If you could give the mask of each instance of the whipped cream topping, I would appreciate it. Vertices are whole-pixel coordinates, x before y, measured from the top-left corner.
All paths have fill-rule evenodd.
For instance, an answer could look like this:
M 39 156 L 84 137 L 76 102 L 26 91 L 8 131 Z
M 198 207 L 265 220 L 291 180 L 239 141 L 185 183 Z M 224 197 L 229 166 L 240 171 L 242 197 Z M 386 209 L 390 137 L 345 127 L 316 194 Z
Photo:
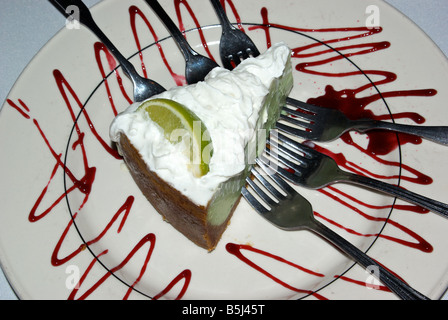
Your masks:
M 192 111 L 204 122 L 213 145 L 213 154 L 209 163 L 209 172 L 201 177 L 194 177 L 188 168 L 189 160 L 185 153 L 186 145 L 181 143 L 171 143 L 166 139 L 162 130 L 157 124 L 151 121 L 144 111 L 136 111 L 141 103 L 133 104 L 115 118 L 110 127 L 110 139 L 118 143 L 120 133 L 125 134 L 137 150 L 151 171 L 156 172 L 158 176 L 174 187 L 198 205 L 206 206 L 221 183 L 242 172 L 247 166 L 245 149 L 248 144 L 256 142 L 257 130 L 267 119 L 266 109 L 260 114 L 264 98 L 268 93 L 272 81 L 282 75 L 291 51 L 284 43 L 278 43 L 256 58 L 251 58 L 244 61 L 232 71 L 218 67 L 212 70 L 203 82 L 192 85 L 173 88 L 152 98 L 163 98 L 173 100 L 184 105 Z

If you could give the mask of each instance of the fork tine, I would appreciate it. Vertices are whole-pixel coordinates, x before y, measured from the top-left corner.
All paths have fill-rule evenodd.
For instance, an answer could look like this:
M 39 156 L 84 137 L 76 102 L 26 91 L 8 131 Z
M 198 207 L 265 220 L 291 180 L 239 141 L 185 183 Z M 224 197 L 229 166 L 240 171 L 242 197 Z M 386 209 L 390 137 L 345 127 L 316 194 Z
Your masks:
M 232 65 L 232 69 L 241 63 L 242 61 L 252 57 L 256 57 L 260 55 L 259 51 L 255 48 L 252 48 L 248 47 L 240 51 L 239 51 L 232 55 L 229 55 L 226 60 L 228 60 L 227 65 Z
M 270 211 L 274 207 L 278 206 L 278 202 L 286 197 L 281 193 L 261 174 L 254 167 L 251 171 L 254 181 L 249 176 L 246 180 L 247 184 L 265 203 L 270 209 L 269 209 L 258 200 L 249 190 L 246 186 L 242 188 L 242 195 L 251 205 L 257 212 L 264 214 Z M 254 180 L 256 180 L 263 185 L 266 189 L 268 193 L 263 190 L 256 184 Z
M 246 48 L 248 49 L 246 50 L 250 57 L 254 57 L 254 58 L 260 55 L 260 53 L 257 48 L 256 48 L 254 44 L 253 47 Z
M 246 187 L 243 187 L 241 191 L 242 195 L 248 202 L 258 213 L 262 214 L 266 213 L 270 211 L 255 198 Z
M 315 114 L 319 112 L 320 108 L 320 107 L 315 106 L 302 101 L 298 100 L 288 97 L 286 100 L 286 104 L 294 107 L 299 108 L 305 111 L 310 112 Z
M 275 170 L 277 174 L 285 179 L 294 183 L 300 183 L 301 179 L 301 174 L 300 170 L 299 170 L 292 172 L 291 171 L 278 166 L 277 165 Z M 270 167 L 271 171 L 273 170 L 272 165 L 263 155 L 260 155 L 256 160 L 257 164 L 261 166 L 262 165 L 266 165 L 264 166 Z M 288 189 L 291 193 L 292 191 L 287 187 L 289 186 L 284 186 L 284 188 Z
M 319 155 L 319 152 L 315 150 L 288 137 L 278 132 L 277 139 L 280 141 L 300 152 L 304 154 L 307 158 L 313 158 Z
M 313 132 L 297 128 L 292 127 L 292 126 L 277 122 L 276 124 L 276 128 L 283 132 L 299 137 L 304 139 L 308 139 L 312 140 L 313 138 Z
M 298 166 L 285 158 L 279 155 L 277 157 L 279 163 L 284 165 L 288 168 L 283 168 L 278 166 L 276 171 L 281 177 L 285 178 L 290 181 L 295 182 L 296 182 L 300 180 L 302 176 L 302 171 L 306 168 Z M 267 164 L 265 158 L 260 160 L 262 163 Z
M 277 204 L 277 202 L 270 196 L 265 193 L 255 182 L 255 181 L 250 178 L 247 178 L 246 181 L 247 183 L 263 201 L 271 207 Z M 256 170 L 252 170 L 252 173 L 256 172 L 254 171 Z M 254 177 L 257 178 L 255 175 L 254 173 Z
M 301 121 L 300 119 L 294 118 L 291 117 L 283 114 L 281 114 L 279 120 L 282 120 L 296 126 L 301 127 L 305 129 L 312 130 L 314 124 L 313 122 Z
M 278 144 L 272 145 L 268 141 L 268 145 L 264 151 L 269 155 L 274 154 L 273 156 L 278 162 L 287 168 L 277 167 L 277 171 L 280 176 L 292 182 L 297 183 L 303 179 L 303 173 L 307 171 L 310 166 L 310 161 L 314 161 L 311 159 L 309 159 L 302 156 L 290 149 Z M 273 152 L 271 152 L 271 147 L 278 149 Z M 297 165 L 296 163 L 291 161 L 292 159 L 300 164 Z M 263 158 L 262 160 L 265 164 L 267 160 Z M 287 156 L 289 158 L 285 158 L 283 155 Z
M 309 159 L 282 145 L 277 143 L 272 143 L 271 139 L 267 139 L 267 146 L 265 150 L 267 154 L 274 157 L 279 159 L 278 160 L 292 169 L 299 172 L 300 168 L 298 167 L 307 167 L 310 160 Z M 285 155 L 290 158 L 298 162 L 300 166 L 290 161 L 281 155 Z M 270 150 L 274 147 L 274 151 Z
M 239 65 L 242 61 L 240 55 L 239 57 L 239 53 L 236 54 L 230 57 L 230 59 L 232 63 L 234 66 L 235 67 Z
M 235 67 L 239 65 L 244 60 L 248 59 L 249 57 L 249 55 L 247 51 L 241 50 L 232 55 L 228 57 L 231 61 Z
M 253 168 L 252 173 L 253 173 L 255 178 L 262 183 L 264 187 L 268 190 L 277 201 L 279 201 L 285 198 L 285 195 L 281 193 L 274 187 L 272 185 L 262 174 L 258 173 L 258 171 L 254 169 Z
M 222 61 L 224 68 L 229 69 L 227 70 L 232 70 L 236 65 L 236 64 L 233 60 L 233 59 L 232 55 L 230 55 L 226 57 L 222 57 Z
M 238 53 L 238 55 L 242 61 L 243 60 L 248 59 L 250 57 L 249 54 L 248 50 L 246 49 L 247 50 L 242 50 L 242 51 Z
M 259 166 L 276 184 L 287 196 L 294 194 L 295 190 L 284 180 L 281 177 L 262 162 L 261 157 L 257 157 L 256 161 Z M 279 169 L 283 169 L 281 168 L 277 168 L 277 172 Z
M 312 113 L 308 111 L 304 110 L 302 111 L 297 108 L 296 109 L 292 109 L 285 106 L 285 107 L 282 108 L 282 112 L 287 113 L 295 117 L 303 119 L 309 121 L 315 121 L 316 117 L 316 113 Z

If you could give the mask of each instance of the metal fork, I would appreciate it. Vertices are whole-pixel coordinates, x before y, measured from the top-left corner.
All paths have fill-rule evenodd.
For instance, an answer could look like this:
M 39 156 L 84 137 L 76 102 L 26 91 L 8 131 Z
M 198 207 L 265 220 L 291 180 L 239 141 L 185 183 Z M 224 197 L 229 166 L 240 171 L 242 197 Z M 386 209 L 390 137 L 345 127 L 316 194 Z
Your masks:
M 185 73 L 187 84 L 193 84 L 204 80 L 205 76 L 214 68 L 219 66 L 217 63 L 209 58 L 201 55 L 194 50 L 191 47 L 184 37 L 182 33 L 159 3 L 155 0 L 145 0 L 158 16 L 161 21 L 162 21 L 176 42 L 185 58 L 186 66 Z
M 222 34 L 219 47 L 221 59 L 224 67 L 227 69 L 231 70 L 236 66 L 240 64 L 242 60 L 249 58 L 250 56 L 255 57 L 259 55 L 259 51 L 251 39 L 243 32 L 232 25 L 229 20 L 219 0 L 210 0 L 217 14 L 222 26 Z
M 152 96 L 160 93 L 166 91 L 161 85 L 154 81 L 140 76 L 136 71 L 134 67 L 119 51 L 98 26 L 94 20 L 88 7 L 80 0 L 49 0 L 49 2 L 57 8 L 65 17 L 78 19 L 78 21 L 91 30 L 116 58 L 126 74 L 130 78 L 133 83 L 134 91 L 134 102 L 141 102 L 151 97 Z M 79 15 L 72 15 L 73 11 L 72 6 L 75 6 L 79 11 Z
M 247 178 L 248 187 L 242 188 L 242 195 L 260 215 L 276 226 L 284 230 L 291 231 L 306 230 L 311 231 L 319 235 L 331 243 L 364 268 L 371 270 L 375 267 L 379 272 L 374 274 L 378 276 L 379 280 L 398 296 L 403 299 L 416 300 L 427 300 L 429 299 L 405 283 L 392 273 L 342 237 L 315 219 L 311 204 L 280 177 L 262 164 L 258 162 L 259 167 L 264 171 L 260 172 L 254 167 L 252 170 L 253 179 Z M 256 194 L 269 208 L 269 209 L 253 195 Z M 254 182 L 254 180 L 258 181 L 260 185 Z M 267 180 L 269 175 L 270 181 Z
M 448 126 L 423 126 L 405 125 L 369 119 L 349 120 L 342 111 L 331 109 L 313 105 L 293 99 L 287 98 L 287 104 L 296 108 L 284 107 L 281 119 L 288 124 L 277 122 L 277 128 L 284 132 L 309 140 L 325 142 L 336 139 L 349 130 L 355 130 L 363 133 L 370 130 L 377 129 L 382 129 L 415 135 L 441 144 L 448 145 Z M 285 114 L 293 115 L 292 117 Z
M 293 106 L 302 111 L 302 112 L 285 108 L 284 112 L 299 118 L 294 119 L 283 114 L 280 118 L 293 126 L 300 127 L 296 128 L 277 121 L 277 128 L 283 131 L 305 139 L 324 142 L 333 140 L 339 137 L 344 133 L 350 130 L 355 130 L 359 132 L 365 132 L 369 130 L 377 129 L 390 130 L 415 135 L 442 144 L 448 145 L 448 127 L 444 126 L 418 126 L 398 124 L 368 119 L 354 120 L 350 120 L 340 111 L 316 106 L 291 98 L 286 98 L 287 105 Z M 225 68 L 231 70 L 244 59 L 249 57 L 248 52 L 255 56 L 259 55 L 259 52 L 252 40 L 244 33 L 238 30 L 231 25 L 219 0 L 210 0 L 216 11 L 223 27 L 223 33 L 220 46 L 220 54 Z M 235 65 L 231 64 L 235 61 Z
M 274 162 L 278 161 L 279 166 L 277 168 L 279 174 L 286 179 L 298 185 L 311 189 L 318 189 L 331 184 L 343 182 L 364 186 L 402 199 L 423 207 L 444 217 L 448 217 L 448 205 L 444 203 L 430 199 L 394 185 L 390 184 L 364 176 L 344 171 L 339 167 L 334 159 L 312 148 L 298 142 L 278 132 L 276 142 L 271 136 L 268 140 L 269 148 L 266 149 L 268 154 L 273 154 L 272 160 L 262 155 L 259 159 L 265 164 L 270 165 Z M 295 172 L 292 172 L 281 167 L 282 165 L 287 166 Z

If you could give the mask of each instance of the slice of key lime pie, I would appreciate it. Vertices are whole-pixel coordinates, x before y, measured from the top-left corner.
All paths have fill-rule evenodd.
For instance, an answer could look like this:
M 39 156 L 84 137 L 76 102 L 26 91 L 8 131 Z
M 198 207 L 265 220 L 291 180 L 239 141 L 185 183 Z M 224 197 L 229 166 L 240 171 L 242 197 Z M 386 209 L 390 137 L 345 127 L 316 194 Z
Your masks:
M 267 131 L 273 127 L 280 114 L 280 110 L 293 85 L 290 48 L 280 42 L 258 57 L 245 60 L 231 72 L 220 67 L 213 69 L 203 82 L 192 85 L 173 88 L 142 103 L 134 104 L 115 118 L 110 128 L 110 134 L 139 188 L 155 209 L 175 228 L 199 246 L 212 251 L 224 232 L 237 205 L 241 191 L 255 158 L 264 149 Z

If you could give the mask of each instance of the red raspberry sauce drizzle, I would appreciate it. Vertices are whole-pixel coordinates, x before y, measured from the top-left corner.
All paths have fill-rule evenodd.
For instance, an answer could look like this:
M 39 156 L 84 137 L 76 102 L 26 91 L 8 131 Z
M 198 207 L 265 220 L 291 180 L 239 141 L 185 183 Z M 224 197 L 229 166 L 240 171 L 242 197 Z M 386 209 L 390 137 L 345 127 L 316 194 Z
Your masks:
M 367 117 L 382 120 L 391 119 L 391 114 L 377 115 L 367 108 L 372 102 L 387 98 L 413 96 L 430 97 L 437 93 L 435 89 L 430 89 L 384 92 L 361 98 L 357 94 L 377 86 L 394 82 L 398 76 L 391 72 L 378 70 L 368 70 L 339 73 L 332 73 L 328 71 L 319 71 L 319 67 L 328 65 L 342 59 L 360 55 L 372 54 L 390 48 L 390 43 L 386 41 L 347 45 L 339 45 L 344 42 L 371 37 L 382 32 L 382 29 L 370 29 L 363 27 L 316 29 L 296 28 L 269 22 L 268 9 L 262 7 L 261 14 L 262 24 L 248 28 L 249 31 L 262 29 L 266 36 L 266 48 L 272 45 L 270 30 L 276 28 L 304 33 L 317 34 L 326 33 L 351 34 L 292 49 L 293 60 L 301 59 L 295 67 L 298 72 L 325 77 L 350 77 L 362 74 L 381 78 L 374 83 L 368 83 L 358 88 L 337 91 L 331 86 L 327 86 L 323 96 L 308 99 L 308 103 L 339 109 L 352 119 Z M 84 175 L 78 179 L 63 162 L 61 153 L 57 152 L 38 121 L 30 116 L 31 108 L 19 98 L 17 103 L 8 98 L 7 103 L 25 119 L 30 120 L 45 143 L 54 160 L 54 165 L 50 171 L 48 181 L 42 190 L 29 214 L 29 222 L 36 223 L 52 212 L 66 195 L 76 190 L 84 194 L 84 199 L 64 229 L 54 249 L 51 260 L 52 265 L 59 266 L 66 264 L 85 251 L 86 247 L 100 241 L 111 230 L 113 225 L 121 218 L 117 233 L 121 231 L 132 211 L 135 196 L 129 196 L 98 235 L 82 244 L 71 253 L 62 258 L 57 257 L 66 236 L 87 202 L 96 178 L 96 168 L 88 165 L 88 154 L 84 145 L 84 136 L 89 133 L 82 131 L 76 122 L 75 108 L 79 108 L 83 118 L 87 121 L 90 132 L 98 142 L 98 146 L 114 159 L 121 159 L 118 154 L 95 128 L 95 125 L 84 108 L 75 91 L 60 70 L 53 70 L 56 85 L 65 102 L 66 107 L 74 124 L 77 137 L 72 146 L 72 150 L 81 152 L 84 166 Z M 142 72 L 148 78 L 148 74 L 142 52 L 141 37 L 149 35 L 155 42 L 163 64 L 177 85 L 185 85 L 185 77 L 174 72 L 168 60 L 151 22 L 139 8 L 133 5 L 129 7 L 130 26 L 139 55 Z M 382 160 L 379 156 L 388 154 L 405 143 L 420 144 L 421 138 L 400 134 L 398 141 L 396 135 L 388 132 L 368 132 L 369 144 L 365 150 L 353 141 L 348 133 L 340 139 L 376 160 L 381 165 L 399 167 L 399 163 Z M 310 294 L 319 299 L 327 299 L 312 291 L 296 288 L 282 281 L 244 256 L 241 250 L 247 250 L 271 258 L 318 277 L 325 276 L 314 271 L 306 269 L 281 257 L 251 246 L 228 243 L 226 247 L 228 252 L 275 282 L 293 292 Z M 131 94 L 126 93 L 114 58 L 103 44 L 95 43 L 93 47 L 94 55 L 105 84 L 112 116 L 116 116 L 117 112 L 112 92 L 109 87 L 106 68 L 114 73 L 122 94 L 128 102 L 132 103 Z M 122 298 L 128 299 L 133 289 L 143 277 L 157 243 L 155 235 L 151 233 L 142 238 L 120 264 L 110 269 L 111 273 L 125 267 L 137 252 L 146 248 L 146 257 L 142 263 L 139 276 L 127 289 Z M 59 168 L 63 170 L 71 185 L 45 209 L 39 209 Z M 426 252 L 432 252 L 432 246 L 413 231 L 389 219 L 389 223 L 412 237 L 416 243 L 381 234 L 379 236 L 394 242 Z M 193 20 L 207 54 L 213 59 L 198 19 L 187 0 L 173 0 L 181 31 L 185 31 L 181 8 L 181 4 Z M 168 294 L 178 282 L 184 282 L 175 299 L 181 299 L 187 292 L 193 272 L 187 269 L 178 274 L 154 299 L 158 299 Z M 366 219 L 370 220 L 379 219 L 368 215 L 359 208 L 349 204 L 342 198 L 355 199 L 350 195 L 346 194 L 334 187 L 329 187 L 320 191 L 330 198 L 343 204 Z M 328 150 L 321 148 L 321 152 L 326 152 L 336 159 L 340 165 L 358 173 L 371 175 L 383 179 L 396 179 L 397 176 L 384 177 L 366 170 L 347 160 L 344 155 L 332 153 Z M 401 175 L 401 179 L 420 184 L 432 184 L 431 178 L 407 165 L 401 164 L 401 168 L 412 175 Z M 96 262 L 114 248 L 109 248 L 97 255 L 85 269 L 77 287 L 72 291 L 68 298 L 75 299 Z M 104 276 L 89 288 L 85 288 L 79 299 L 85 299 L 102 286 L 110 276 L 110 272 L 105 271 Z M 407 118 L 419 124 L 424 123 L 425 119 L 420 114 L 407 112 L 392 115 L 393 119 Z M 244 31 L 241 18 L 232 0 L 220 0 L 224 6 L 229 5 L 240 29 Z M 373 234 L 366 235 L 347 228 L 327 218 L 323 214 L 315 213 L 319 217 L 348 232 L 367 237 L 375 237 L 379 235 Z M 411 205 L 405 205 L 395 208 L 421 213 L 428 212 Z M 147 28 L 145 35 L 137 32 L 137 19 L 141 20 Z M 314 61 L 306 61 L 306 59 L 330 54 L 335 53 L 332 57 Z M 324 44 L 336 44 L 335 49 L 345 54 L 342 57 Z M 364 281 L 341 277 L 346 281 L 366 285 Z M 359 206 L 374 208 L 373 204 L 362 203 L 358 202 Z M 76 106 L 70 104 L 74 99 Z M 103 63 L 103 55 L 107 63 Z M 379 290 L 387 290 L 383 287 Z

